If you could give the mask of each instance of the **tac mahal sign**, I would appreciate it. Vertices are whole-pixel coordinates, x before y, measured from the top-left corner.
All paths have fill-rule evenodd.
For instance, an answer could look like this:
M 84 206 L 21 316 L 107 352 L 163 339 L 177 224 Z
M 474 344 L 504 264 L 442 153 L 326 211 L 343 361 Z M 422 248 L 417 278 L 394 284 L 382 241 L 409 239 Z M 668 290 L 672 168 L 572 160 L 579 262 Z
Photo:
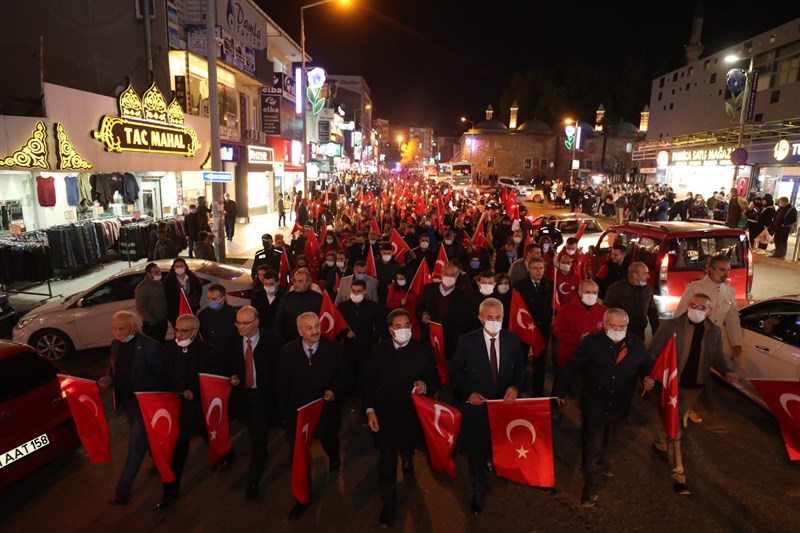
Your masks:
M 149 89 L 140 98 L 130 84 L 118 97 L 119 116 L 106 115 L 102 117 L 98 129 L 92 132 L 92 137 L 103 143 L 108 152 L 139 152 L 174 155 L 193 157 L 201 146 L 195 130 L 185 127 L 183 110 L 175 98 L 169 105 L 154 82 Z

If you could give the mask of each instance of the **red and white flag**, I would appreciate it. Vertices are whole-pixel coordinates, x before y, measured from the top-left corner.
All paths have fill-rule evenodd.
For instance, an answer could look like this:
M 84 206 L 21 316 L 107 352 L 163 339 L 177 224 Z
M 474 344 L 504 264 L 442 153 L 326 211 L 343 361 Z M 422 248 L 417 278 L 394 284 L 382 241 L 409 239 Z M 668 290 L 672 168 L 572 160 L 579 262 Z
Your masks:
M 784 380 L 750 379 L 751 383 L 757 390 L 769 407 L 779 424 L 787 452 L 791 461 L 800 460 L 800 380 Z
M 459 410 L 452 406 L 435 400 L 420 394 L 412 394 L 412 398 L 416 412 L 422 426 L 428 448 L 432 466 L 434 470 L 448 473 L 450 477 L 454 480 L 455 468 L 453 454 L 460 430 L 462 416 Z
M 554 467 L 550 410 L 550 398 L 536 398 L 534 399 L 519 399 L 512 402 L 506 402 L 502 400 L 493 400 L 487 401 L 488 414 L 491 434 L 494 466 L 498 476 L 523 484 L 540 487 L 554 487 Z
M 179 308 L 179 316 L 186 314 L 194 314 L 188 301 L 188 299 L 183 289 L 179 290 L 180 295 Z
M 278 276 L 279 280 L 279 288 L 285 291 L 288 285 L 288 280 L 289 274 L 291 270 L 288 259 L 288 255 L 286 251 L 282 251 L 280 259 Z
M 97 383 L 93 380 L 89 380 L 68 375 L 58 374 L 62 398 L 66 398 L 79 436 L 90 460 L 94 464 L 102 463 L 111 461 L 109 430 Z
M 533 355 L 538 358 L 545 349 L 546 345 L 544 338 L 540 330 L 536 325 L 521 294 L 516 290 L 512 288 L 512 295 L 510 307 L 509 324 L 509 331 L 516 333 L 522 342 L 532 347 Z
M 335 340 L 338 335 L 343 331 L 349 328 L 349 324 L 330 298 L 327 291 L 323 291 L 323 298 L 319 313 L 321 331 L 322 335 L 331 340 Z
M 409 292 L 419 296 L 422 294 L 424 285 L 432 282 L 429 270 L 427 265 L 427 261 L 423 258 L 409 288 Z
M 551 307 L 554 313 L 560 309 L 561 304 L 559 296 L 559 292 L 557 288 L 559 285 L 557 279 L 559 268 L 558 270 L 557 263 L 554 263 L 553 268 L 553 289 L 551 301 Z
M 171 462 L 180 430 L 179 423 L 179 418 L 181 407 L 181 395 L 173 392 L 135 392 L 141 410 L 153 460 L 160 474 L 162 481 L 166 483 L 174 481 L 175 477 L 171 467 Z
M 292 481 L 291 479 L 292 492 L 297 501 L 303 504 L 310 503 L 309 473 L 310 469 L 310 448 L 312 437 L 322 412 L 325 400 L 319 398 L 297 409 L 297 424 L 296 422 L 293 456 L 291 467 Z
M 312 276 L 312 280 L 317 280 L 319 271 L 320 261 L 319 255 L 320 253 L 320 246 L 316 236 L 312 229 L 308 231 L 309 235 L 304 246 L 304 254 L 308 261 L 308 266 Z
M 666 433 L 673 439 L 677 439 L 680 429 L 680 418 L 678 400 L 678 380 L 677 359 L 675 343 L 675 335 L 669 338 L 660 352 L 651 371 L 650 375 L 653 379 L 662 383 L 662 390 L 661 403 L 663 411 L 663 423 Z
M 320 230 L 320 232 L 318 242 L 323 243 L 325 242 L 325 238 L 327 233 L 327 224 L 322 224 Z
M 407 244 L 400 235 L 397 230 L 393 229 L 391 235 L 390 240 L 392 247 L 392 254 L 395 259 L 401 264 L 405 264 L 405 256 L 410 250 Z
M 203 373 L 199 373 L 202 407 L 209 439 L 208 443 L 209 449 L 208 465 L 212 466 L 229 453 L 231 449 L 231 443 L 229 429 L 229 398 L 231 390 L 231 385 L 228 377 Z
M 491 244 L 486 237 L 484 233 L 482 221 L 479 221 L 476 230 L 472 239 L 472 244 L 475 249 L 484 248 L 492 248 Z
M 378 224 L 376 219 L 374 217 L 371 222 L 371 226 L 370 231 L 376 233 L 379 237 L 381 233 L 381 232 Z
M 438 252 L 437 259 L 434 266 L 434 270 L 431 277 L 435 280 L 440 280 L 442 276 L 442 270 L 449 261 L 446 252 L 444 248 L 444 243 L 440 243 Z
M 371 245 L 369 245 L 369 249 L 367 257 L 367 267 L 366 274 L 371 277 L 377 278 L 377 273 L 374 255 L 373 249 Z
M 449 385 L 449 375 L 445 356 L 444 343 L 444 337 L 442 324 L 431 321 L 428 323 L 429 329 L 430 342 L 434 352 L 438 374 L 442 385 L 447 386 Z
M 583 220 L 581 220 L 581 221 L 575 236 L 576 240 L 580 241 L 587 228 L 587 223 Z

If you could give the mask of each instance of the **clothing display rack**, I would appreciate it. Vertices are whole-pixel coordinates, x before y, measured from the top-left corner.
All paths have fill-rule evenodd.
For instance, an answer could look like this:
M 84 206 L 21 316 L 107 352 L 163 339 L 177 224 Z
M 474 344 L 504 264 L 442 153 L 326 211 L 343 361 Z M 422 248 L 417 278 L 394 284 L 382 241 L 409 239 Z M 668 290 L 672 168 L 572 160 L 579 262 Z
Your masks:
M 0 281 L 3 291 L 16 294 L 25 294 L 52 297 L 51 279 L 53 275 L 49 242 L 47 234 L 41 231 L 31 231 L 16 235 L 6 235 L 0 236 Z M 30 291 L 11 287 L 7 284 L 25 282 L 29 285 L 36 286 L 44 282 L 47 284 L 47 293 Z

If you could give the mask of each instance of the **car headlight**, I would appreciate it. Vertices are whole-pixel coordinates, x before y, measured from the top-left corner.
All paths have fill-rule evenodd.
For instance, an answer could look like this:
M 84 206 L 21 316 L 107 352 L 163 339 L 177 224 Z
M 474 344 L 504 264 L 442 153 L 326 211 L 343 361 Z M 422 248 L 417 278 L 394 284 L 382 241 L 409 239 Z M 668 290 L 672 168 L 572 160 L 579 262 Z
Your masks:
M 32 316 L 30 317 L 25 317 L 18 321 L 18 322 L 15 327 L 15 329 L 22 329 L 24 328 L 30 323 L 37 318 L 36 316 Z

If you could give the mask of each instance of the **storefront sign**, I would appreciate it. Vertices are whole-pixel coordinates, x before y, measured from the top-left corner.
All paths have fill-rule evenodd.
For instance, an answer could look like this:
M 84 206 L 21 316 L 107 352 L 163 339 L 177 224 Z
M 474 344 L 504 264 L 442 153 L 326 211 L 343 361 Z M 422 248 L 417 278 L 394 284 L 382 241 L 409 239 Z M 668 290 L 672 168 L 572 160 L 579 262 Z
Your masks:
M 320 120 L 318 123 L 318 138 L 320 143 L 322 144 L 330 142 L 331 138 L 331 125 L 330 121 L 326 120 Z
M 262 129 L 263 132 L 268 135 L 280 135 L 280 118 L 281 114 L 280 103 L 280 96 L 274 94 L 275 89 L 268 86 L 263 86 L 261 93 Z
M 254 146 L 248 146 L 248 162 L 252 164 L 265 164 L 272 163 L 274 159 L 274 153 L 273 149 L 269 148 Z
M 92 133 L 93 137 L 104 143 L 108 152 L 138 152 L 183 155 L 192 158 L 201 146 L 195 131 L 184 126 L 184 113 L 176 99 L 168 105 L 155 83 L 140 98 L 130 85 L 118 98 L 120 117 L 103 116 L 98 129 Z
M 671 152 L 670 157 L 672 163 L 693 163 L 691 162 L 704 163 L 711 162 L 711 164 L 718 163 L 722 161 L 729 162 L 733 148 L 731 147 L 728 148 L 721 146 L 709 149 L 685 150 Z
M 342 145 L 335 143 L 327 143 L 319 146 L 319 151 L 323 154 L 328 157 L 338 157 L 342 155 Z
M 31 136 L 23 146 L 9 156 L 5 157 L 0 156 L 0 166 L 30 168 L 40 168 L 45 169 L 49 168 L 48 163 L 48 152 L 46 138 L 46 127 L 42 121 L 38 121 Z
M 226 162 L 233 162 L 238 160 L 237 147 L 233 145 L 221 145 L 220 152 L 221 157 L 221 161 Z
M 790 143 L 784 139 L 775 144 L 773 151 L 773 156 L 776 161 L 783 161 L 788 158 L 791 160 L 800 155 L 800 142 Z
M 203 171 L 203 182 L 212 182 L 231 183 L 233 180 L 233 176 L 231 172 L 217 171 Z
M 226 31 L 255 49 L 264 49 L 266 45 L 266 19 L 253 7 L 245 0 L 217 0 L 217 23 Z
M 250 47 L 245 45 L 238 39 L 223 30 L 222 33 L 223 41 L 220 58 L 226 63 L 254 77 L 256 70 L 255 63 L 255 51 Z
M 61 170 L 88 170 L 93 168 L 93 165 L 84 159 L 75 149 L 72 143 L 69 139 L 61 123 L 55 123 L 57 134 L 58 156 L 58 168 Z

